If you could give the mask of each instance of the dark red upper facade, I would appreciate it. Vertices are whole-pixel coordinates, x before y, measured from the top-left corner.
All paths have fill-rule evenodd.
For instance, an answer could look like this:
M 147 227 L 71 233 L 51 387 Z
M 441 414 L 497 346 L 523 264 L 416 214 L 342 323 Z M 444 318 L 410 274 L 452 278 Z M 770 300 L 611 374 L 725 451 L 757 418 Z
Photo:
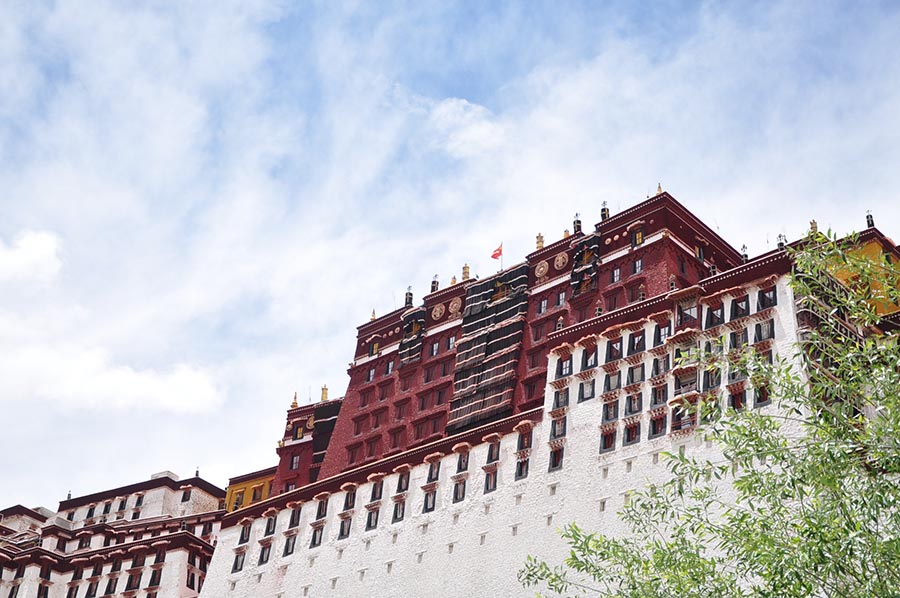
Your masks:
M 408 293 L 406 306 L 360 326 L 349 374 L 351 378 L 321 465 L 320 476 L 332 476 L 494 420 L 538 407 L 543 403 L 549 333 L 679 288 L 686 288 L 716 272 L 740 265 L 743 256 L 666 193 L 661 193 L 622 213 L 601 218 L 592 231 L 585 231 L 576 219 L 573 234 L 529 254 L 525 261 L 482 280 L 463 280 L 444 289 L 433 289 L 417 307 Z M 285 454 L 283 450 L 275 485 L 276 493 L 286 490 Z

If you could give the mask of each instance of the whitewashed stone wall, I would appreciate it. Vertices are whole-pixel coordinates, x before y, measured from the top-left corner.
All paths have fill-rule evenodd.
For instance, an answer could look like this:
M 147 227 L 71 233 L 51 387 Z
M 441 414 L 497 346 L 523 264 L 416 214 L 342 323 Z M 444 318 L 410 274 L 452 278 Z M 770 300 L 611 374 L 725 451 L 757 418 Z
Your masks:
M 366 483 L 358 488 L 350 538 L 337 539 L 344 492 L 330 496 L 322 546 L 309 548 L 316 503 L 303 504 L 295 552 L 286 558 L 283 553 L 290 516 L 288 508 L 279 513 L 269 563 L 258 565 L 266 518 L 254 520 L 242 571 L 232 573 L 240 526 L 222 530 L 202 596 L 206 598 L 285 598 L 377 595 L 384 598 L 419 596 L 465 596 L 474 598 L 530 595 L 515 579 L 528 554 L 558 562 L 568 553 L 558 534 L 559 528 L 572 521 L 585 528 L 618 535 L 627 531 L 617 515 L 630 491 L 669 478 L 663 451 L 718 457 L 718 450 L 695 433 L 678 436 L 667 434 L 648 441 L 650 383 L 643 383 L 644 409 L 640 443 L 622 448 L 622 428 L 620 423 L 616 450 L 599 455 L 603 370 L 597 367 L 597 398 L 578 403 L 578 377 L 571 378 L 564 462 L 561 470 L 549 472 L 549 442 L 553 389 L 548 385 L 545 394 L 545 417 L 534 429 L 529 477 L 514 481 L 518 433 L 509 434 L 502 438 L 498 485 L 494 492 L 483 494 L 487 444 L 472 447 L 466 496 L 460 504 L 451 502 L 457 455 L 443 456 L 435 512 L 422 514 L 428 464 L 418 465 L 412 469 L 405 520 L 395 523 L 390 522 L 398 474 L 386 475 L 378 528 L 364 532 L 366 509 L 372 486 Z M 775 354 L 793 355 L 796 336 L 796 320 L 792 293 L 783 277 L 777 284 L 778 305 L 774 315 L 776 331 Z M 756 288 L 750 288 L 751 313 L 756 311 Z M 576 373 L 581 362 L 581 348 L 572 355 Z M 653 325 L 646 326 L 648 349 L 653 340 Z M 555 372 L 557 358 L 551 355 L 548 372 Z M 645 362 L 648 378 L 653 357 L 647 353 Z M 601 341 L 601 366 L 606 351 Z M 748 408 L 752 408 L 752 393 L 748 392 Z M 725 301 L 726 321 L 731 306 Z M 723 373 L 722 401 L 727 376 Z M 669 398 L 674 385 L 669 375 Z

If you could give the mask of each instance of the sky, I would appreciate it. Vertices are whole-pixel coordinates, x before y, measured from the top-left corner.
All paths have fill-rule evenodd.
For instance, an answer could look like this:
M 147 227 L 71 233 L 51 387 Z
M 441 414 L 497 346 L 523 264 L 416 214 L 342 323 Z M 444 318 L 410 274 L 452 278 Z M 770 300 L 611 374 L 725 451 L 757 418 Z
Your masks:
M 6 0 L 0 4 L 0 503 L 55 508 L 62 499 L 140 481 L 161 470 L 200 475 L 224 488 L 229 477 L 274 465 L 290 399 L 316 400 L 324 383 L 335 397 L 344 394 L 357 326 L 401 305 L 408 285 L 419 302 L 435 274 L 444 286 L 467 263 L 482 277 L 498 269 L 491 252 L 502 241 L 507 266 L 524 259 L 539 232 L 550 242 L 560 238 L 577 211 L 589 227 L 606 201 L 615 214 L 663 187 L 732 244 L 758 254 L 774 246 L 779 233 L 795 240 L 814 220 L 844 233 L 862 228 L 869 209 L 882 232 L 900 238 L 900 53 L 896 49 L 900 7 L 896 2 L 506 2 L 352 2 Z

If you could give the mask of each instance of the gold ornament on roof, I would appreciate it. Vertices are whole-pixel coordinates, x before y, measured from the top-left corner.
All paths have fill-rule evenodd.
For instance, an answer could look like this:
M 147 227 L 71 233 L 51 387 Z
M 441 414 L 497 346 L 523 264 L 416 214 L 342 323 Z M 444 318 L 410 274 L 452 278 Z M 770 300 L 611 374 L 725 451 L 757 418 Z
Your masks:
M 296 390 L 295 392 L 292 403 L 291 404 L 291 408 L 293 409 L 298 407 L 298 396 Z
M 661 183 L 658 183 L 657 195 L 664 193 L 661 187 Z
M 538 250 L 543 249 L 544 245 L 544 238 L 542 234 L 538 233 L 536 237 L 536 249 Z

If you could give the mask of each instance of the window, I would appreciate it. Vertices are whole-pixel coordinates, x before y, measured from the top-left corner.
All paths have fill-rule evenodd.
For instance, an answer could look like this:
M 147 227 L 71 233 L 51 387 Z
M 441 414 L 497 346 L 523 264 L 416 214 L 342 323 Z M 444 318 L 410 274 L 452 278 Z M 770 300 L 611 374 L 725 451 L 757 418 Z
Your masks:
M 768 387 L 763 386 L 755 389 L 754 394 L 755 394 L 754 407 L 761 407 L 770 404 L 771 400 Z
M 399 448 L 401 444 L 403 429 L 397 429 L 390 432 L 390 436 L 391 448 L 394 449 Z
M 379 509 L 368 510 L 366 518 L 366 525 L 365 527 L 366 531 L 372 530 L 377 528 L 379 515 Z
M 121 570 L 121 566 L 122 562 L 121 559 L 116 558 L 114 559 L 113 559 L 111 567 L 110 572 L 118 572 Z
M 773 307 L 777 304 L 777 299 L 776 290 L 774 287 L 766 290 L 761 290 L 758 292 L 757 311 Z
M 392 518 L 392 522 L 399 522 L 403 520 L 405 515 L 405 501 L 400 501 L 394 502 L 394 506 Z
M 67 598 L 76 598 L 78 597 L 78 593 L 79 587 L 77 586 L 70 586 L 67 592 L 66 597 Z
M 765 341 L 774 338 L 774 319 L 770 319 L 756 324 L 754 342 L 756 343 Z
M 356 492 L 355 490 L 350 490 L 345 493 L 344 509 L 345 511 L 354 508 L 355 504 Z
M 696 324 L 698 317 L 698 306 L 696 304 L 692 305 L 678 306 L 678 326 L 686 326 Z
M 550 451 L 549 467 L 547 471 L 555 471 L 561 469 L 563 464 L 564 449 L 565 448 L 561 447 Z
M 378 448 L 379 438 L 373 438 L 366 441 L 366 457 L 371 458 L 375 456 L 378 452 Z
M 318 520 L 323 519 L 327 516 L 328 500 L 327 498 L 318 501 L 317 507 L 316 518 Z
M 88 588 L 86 594 L 86 598 L 95 598 L 97 594 L 98 588 L 98 584 L 97 580 L 89 583 Z M 10 597 L 14 598 L 14 596 Z
M 408 490 L 409 480 L 409 472 L 404 472 L 399 475 L 398 480 L 397 488 L 396 492 L 399 493 L 404 492 Z
M 731 350 L 739 350 L 748 344 L 748 332 L 746 328 L 739 331 L 732 331 L 729 336 L 730 339 L 729 346 Z
M 289 556 L 294 553 L 295 549 L 296 541 L 296 535 L 291 535 L 286 538 L 284 547 L 283 552 L 283 556 Z
M 540 341 L 543 336 L 544 332 L 544 323 L 539 323 L 532 326 L 532 338 L 534 342 Z
M 623 446 L 626 446 L 634 444 L 640 441 L 640 422 L 636 422 L 625 426 L 624 431 Z
M 440 461 L 435 461 L 431 463 L 430 462 L 427 480 L 428 483 L 434 482 L 438 480 L 440 471 Z
M 404 419 L 407 412 L 408 400 L 395 404 L 395 420 L 399 421 Z
M 295 507 L 291 512 L 288 528 L 290 529 L 298 526 L 300 521 L 301 511 L 301 507 Z
M 365 381 L 366 382 L 371 382 L 374 380 L 375 376 L 375 369 L 376 368 L 372 367 L 367 370 Z
M 615 449 L 616 439 L 616 430 L 613 428 L 602 433 L 601 435 L 600 452 L 603 453 L 611 451 Z
M 663 357 L 658 357 L 653 359 L 652 367 L 651 372 L 651 377 L 656 377 L 664 374 L 669 371 L 670 367 L 670 357 L 668 354 Z
M 563 289 L 563 291 L 559 291 L 556 295 L 556 302 L 555 304 L 557 307 L 565 304 L 566 297 L 566 293 Z
M 239 544 L 243 544 L 249 541 L 251 529 L 251 526 L 248 524 L 246 524 L 242 527 L 239 539 Z
M 582 354 L 582 371 L 590 369 L 596 367 L 598 363 L 598 358 L 597 349 L 596 347 L 591 350 L 584 350 Z
M 119 503 L 117 511 L 124 511 L 126 508 L 127 503 L 127 499 L 121 499 Z
M 271 552 L 271 544 L 265 544 L 261 547 L 258 565 L 262 565 L 266 564 L 269 560 Z
M 713 390 L 718 388 L 721 384 L 721 370 L 717 367 L 705 370 L 703 374 L 704 380 L 704 390 Z
M 665 404 L 667 401 L 667 393 L 668 385 L 663 385 L 651 388 L 651 407 L 654 407 Z
M 642 244 L 644 239 L 643 232 L 642 228 L 638 227 L 631 231 L 631 243 L 632 247 L 636 247 Z
M 569 393 L 568 388 L 562 390 L 554 392 L 554 396 L 553 409 L 557 409 L 568 406 L 569 398 Z
M 701 245 L 695 245 L 695 256 L 698 260 L 703 261 L 705 258 L 705 248 Z
M 614 374 L 606 374 L 604 385 L 604 392 L 610 392 L 608 391 L 618 390 L 621 386 L 621 371 Z
M 631 334 L 629 338 L 628 355 L 632 355 L 641 352 L 645 350 L 645 335 L 644 331 L 639 331 Z
M 72 581 L 81 580 L 83 576 L 83 567 L 79 566 L 77 566 L 73 569 L 72 580 Z
M 622 358 L 622 340 L 620 337 L 619 339 L 611 340 L 607 342 L 606 362 L 610 362 L 615 361 Z
M 110 504 L 109 502 L 104 504 L 103 514 L 105 515 L 110 513 L 111 509 L 111 502 Z
M 498 473 L 495 469 L 494 471 L 490 471 L 485 474 L 484 490 L 484 494 L 490 493 L 496 490 L 497 484 Z
M 605 297 L 605 301 L 607 306 L 610 311 L 617 309 L 618 297 L 618 293 L 614 293 Z
M 371 491 L 370 502 L 378 501 L 382 498 L 383 490 L 383 480 L 378 480 L 373 482 Z
M 347 459 L 349 464 L 352 464 L 358 461 L 360 457 L 361 445 L 358 444 L 347 448 Z
M 323 538 L 323 534 L 324 526 L 319 525 L 313 528 L 311 536 L 310 544 L 309 548 L 314 548 L 320 546 Z
M 265 536 L 269 536 L 274 534 L 276 527 L 276 517 L 272 516 L 267 518 L 266 523 L 265 532 Z
M 435 341 L 431 343 L 430 355 L 433 357 L 439 355 L 440 345 L 439 341 Z
M 632 263 L 632 274 L 636 274 L 642 272 L 642 258 L 636 258 Z
M 621 277 L 620 271 L 620 267 L 616 267 L 611 270 L 610 277 L 610 283 L 613 284 L 619 282 Z
M 449 351 L 454 349 L 456 344 L 456 335 L 452 335 L 447 338 L 446 342 L 447 350 Z
M 731 320 L 743 317 L 749 315 L 749 298 L 746 296 L 734 299 L 731 304 Z
M 457 459 L 457 473 L 465 471 L 468 469 L 468 463 L 469 457 L 468 452 L 460 452 Z
M 489 446 L 487 458 L 487 463 L 492 463 L 498 461 L 500 457 L 500 441 L 495 441 L 497 442 L 492 442 Z
M 393 373 L 394 369 L 394 362 L 395 361 L 391 360 L 387 362 L 386 361 L 385 370 L 385 375 L 390 375 Z
M 362 434 L 364 430 L 364 426 L 367 418 L 365 417 L 361 417 L 354 420 L 353 425 L 353 434 L 357 436 Z
M 724 306 L 720 305 L 717 307 L 710 307 L 707 309 L 706 328 L 711 328 L 720 325 L 724 322 Z
M 426 492 L 424 496 L 423 508 L 422 512 L 426 513 L 434 511 L 436 504 L 436 490 L 431 490 L 433 491 Z
M 525 459 L 517 461 L 516 465 L 515 474 L 515 479 L 517 480 L 522 479 L 528 476 L 529 466 L 529 459 Z
M 379 350 L 379 342 L 377 341 L 373 341 L 369 346 L 369 356 L 373 356 L 377 354 Z
M 579 402 L 585 401 L 594 398 L 595 394 L 595 382 L 597 382 L 593 379 L 588 381 L 579 383 L 579 396 L 578 398 Z
M 565 437 L 566 433 L 566 419 L 567 418 L 563 417 L 558 419 L 553 419 L 551 423 L 550 439 L 553 440 L 559 438 Z
M 743 409 L 745 405 L 745 391 L 741 390 L 743 391 L 735 392 L 730 394 L 728 400 L 728 406 L 735 411 L 739 411 Z
M 191 489 L 187 489 L 182 492 L 181 502 L 187 502 L 190 500 L 191 496 Z
M 542 298 L 539 302 L 537 308 L 537 314 L 542 314 L 546 312 L 548 308 L 548 302 L 547 298 Z
M 692 392 L 697 390 L 697 377 L 695 373 L 682 376 L 675 376 L 675 389 L 674 396 L 676 396 L 687 393 Z
M 115 593 L 118 580 L 117 576 L 108 580 L 106 588 L 104 595 L 111 595 Z
M 527 432 L 523 432 L 519 434 L 517 449 L 520 451 L 531 448 L 532 444 L 532 431 L 528 430 Z
M 87 513 L 86 518 L 93 518 L 95 513 L 95 505 L 91 505 L 88 510 Z
M 670 335 L 670 322 L 666 322 L 665 324 L 657 324 L 655 331 L 654 338 L 654 346 L 659 346 L 663 344 Z
M 604 423 L 614 421 L 618 418 L 618 400 L 604 402 L 603 411 L 603 419 L 602 417 Z
M 633 394 L 626 397 L 625 415 L 627 416 L 639 413 L 642 411 L 642 396 L 641 392 L 636 394 Z
M 343 539 L 349 537 L 350 535 L 352 519 L 348 517 L 341 519 L 339 527 L 338 539 Z
M 645 367 L 644 364 L 628 367 L 627 374 L 626 384 L 629 385 L 639 383 L 644 381 L 645 377 Z
M 292 455 L 291 458 L 290 464 L 290 468 L 291 470 L 295 470 L 299 469 L 300 465 L 300 455 Z
M 435 379 L 435 368 L 433 366 L 425 368 L 423 375 L 423 382 L 428 383 Z
M 560 378 L 568 376 L 572 374 L 572 357 L 570 356 L 566 359 L 561 359 L 557 361 L 556 378 Z
M 466 479 L 462 479 L 455 482 L 453 490 L 453 502 L 456 503 L 463 501 L 465 497 L 466 485 Z
M 666 433 L 667 419 L 667 414 L 664 412 L 651 418 L 650 423 L 649 438 L 655 438 L 661 436 Z
M 678 261 L 678 265 L 680 274 L 685 275 L 686 275 L 686 264 L 684 258 L 679 256 Z
M 672 421 L 671 426 L 673 431 L 685 429 L 692 427 L 694 424 L 694 414 L 688 412 L 684 407 L 675 407 L 672 412 Z
M 155 555 L 154 564 L 164 563 L 166 558 L 166 551 L 163 549 L 159 549 Z M 247 531 L 247 535 L 249 538 L 249 527 Z

